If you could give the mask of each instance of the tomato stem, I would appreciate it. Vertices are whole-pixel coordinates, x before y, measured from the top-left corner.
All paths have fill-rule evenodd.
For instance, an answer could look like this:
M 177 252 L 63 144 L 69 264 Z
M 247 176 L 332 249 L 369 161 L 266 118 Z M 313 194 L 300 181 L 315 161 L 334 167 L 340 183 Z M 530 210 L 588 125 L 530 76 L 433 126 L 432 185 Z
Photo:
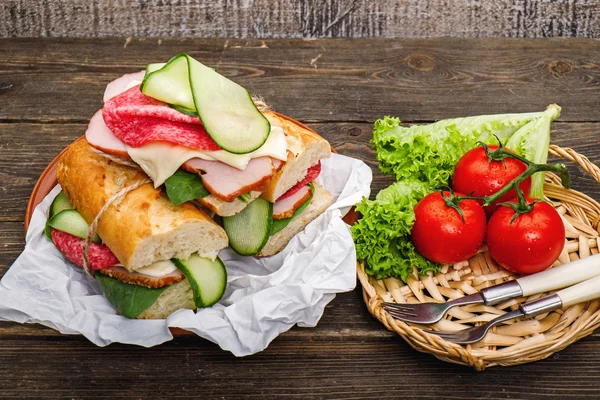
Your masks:
M 519 202 L 526 205 L 520 209 L 528 208 L 527 212 L 532 210 L 528 206 L 523 193 L 519 186 L 521 183 L 534 174 L 540 172 L 549 171 L 554 172 L 560 175 L 564 187 L 568 189 L 571 185 L 570 177 L 567 168 L 563 163 L 547 164 L 536 164 L 504 148 L 498 137 L 499 147 L 495 150 L 491 150 L 488 146 L 483 143 L 479 142 L 485 150 L 490 161 L 504 161 L 505 158 L 513 158 L 518 160 L 527 165 L 527 169 L 508 184 L 494 194 L 485 197 L 469 196 L 457 196 L 458 202 L 464 199 L 472 199 L 482 201 L 484 206 L 489 206 L 511 190 L 515 188 Z
M 512 208 L 515 212 L 509 223 L 512 224 L 516 219 L 520 215 L 531 212 L 535 204 L 541 200 L 536 199 L 532 203 L 528 203 L 526 197 L 519 186 L 515 187 L 515 191 L 517 195 L 517 202 L 505 202 L 501 203 L 501 205 Z
M 442 190 L 440 193 L 444 201 L 446 206 L 452 208 L 456 210 L 460 216 L 463 223 L 465 223 L 464 215 L 462 210 L 459 205 L 460 201 L 465 200 L 468 196 L 456 196 L 454 192 L 450 186 L 448 189 L 450 196 L 446 196 Z

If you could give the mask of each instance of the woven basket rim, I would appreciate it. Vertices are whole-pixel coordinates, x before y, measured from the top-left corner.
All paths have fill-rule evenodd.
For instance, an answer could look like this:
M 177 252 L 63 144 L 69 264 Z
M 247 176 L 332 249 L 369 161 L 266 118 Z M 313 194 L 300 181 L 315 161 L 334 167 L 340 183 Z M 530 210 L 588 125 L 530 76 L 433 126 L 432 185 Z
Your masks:
M 600 300 L 573 306 L 563 312 L 558 311 L 559 317 L 551 329 L 561 324 L 564 329 L 558 334 L 547 335 L 546 331 L 523 339 L 514 345 L 496 350 L 482 351 L 475 351 L 472 345 L 461 345 L 445 341 L 438 336 L 424 331 L 416 325 L 410 324 L 394 319 L 382 308 L 381 303 L 385 301 L 371 282 L 369 277 L 365 272 L 363 263 L 357 262 L 357 274 L 363 289 L 363 299 L 370 313 L 382 323 L 387 329 L 400 335 L 410 346 L 419 351 L 431 354 L 444 361 L 473 367 L 480 372 L 488 367 L 500 365 L 505 366 L 524 364 L 546 358 L 584 337 L 590 335 L 600 324 Z M 545 183 L 545 191 L 550 193 L 550 198 L 560 197 L 566 193 L 570 196 L 575 196 L 580 218 L 582 214 L 587 220 L 589 227 L 593 229 L 598 243 L 596 249 L 600 248 L 599 224 L 600 220 L 600 204 L 585 194 L 572 189 L 565 189 L 555 176 L 552 184 Z M 549 155 L 561 157 L 574 162 L 600 184 L 600 168 L 594 164 L 586 157 L 569 148 L 563 148 L 550 144 Z M 507 272 L 506 279 L 514 279 L 514 275 Z M 579 241 L 584 237 L 587 245 L 589 238 L 580 234 Z M 387 290 L 381 279 L 379 283 Z

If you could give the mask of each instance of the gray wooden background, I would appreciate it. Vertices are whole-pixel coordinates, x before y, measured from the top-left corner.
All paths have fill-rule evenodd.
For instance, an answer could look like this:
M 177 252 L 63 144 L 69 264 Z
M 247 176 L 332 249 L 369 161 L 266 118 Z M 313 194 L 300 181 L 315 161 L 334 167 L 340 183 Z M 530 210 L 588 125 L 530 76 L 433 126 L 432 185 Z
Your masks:
M 268 38 L 296 37 L 309 38 L 334 37 L 401 37 L 406 38 L 440 36 L 473 37 L 575 37 L 600 38 L 600 1 L 582 0 L 409 0 L 402 1 L 334 0 L 86 0 L 0 0 L 0 37 L 101 37 L 110 36 L 159 37 L 172 36 L 195 37 Z

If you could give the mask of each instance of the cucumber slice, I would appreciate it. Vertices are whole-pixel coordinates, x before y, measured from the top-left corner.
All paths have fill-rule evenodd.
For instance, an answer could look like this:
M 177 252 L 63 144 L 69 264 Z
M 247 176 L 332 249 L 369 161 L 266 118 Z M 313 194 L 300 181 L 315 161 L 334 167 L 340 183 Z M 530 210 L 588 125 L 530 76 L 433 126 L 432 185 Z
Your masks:
M 61 211 L 71 209 L 75 209 L 65 193 L 62 191 L 60 191 L 53 201 L 50 207 L 49 214 L 49 218 L 53 217 L 56 214 Z
M 169 108 L 170 107 L 184 114 L 197 117 L 198 115 L 196 111 L 185 108 L 184 107 L 173 104 L 169 104 Z
M 165 66 L 165 63 L 150 63 L 152 64 L 148 64 L 146 68 L 146 74 L 148 74 L 160 69 Z
M 47 223 L 47 226 L 70 234 L 81 238 L 86 239 L 89 227 L 87 223 L 79 213 L 75 209 L 69 210 L 62 210 L 50 218 Z M 96 234 L 92 240 L 94 242 L 99 243 L 101 238 Z
M 209 135 L 222 149 L 235 154 L 243 154 L 251 152 L 261 147 L 268 137 L 270 132 L 270 123 L 266 118 L 257 108 L 247 90 L 184 53 L 180 53 L 172 58 L 165 66 L 158 70 L 146 74 L 141 86 L 142 93 L 172 105 L 179 106 L 189 110 L 196 110 L 200 119 Z
M 207 307 L 211 306 L 220 300 L 225 291 L 227 280 L 227 274 L 225 266 L 221 259 L 218 256 L 214 261 L 208 258 L 201 257 L 197 254 L 193 254 L 187 260 L 173 259 L 171 260 L 180 270 L 185 276 L 193 291 L 195 305 L 199 308 Z
M 54 199 L 50 206 L 48 215 L 48 219 L 46 223 L 44 231 L 46 237 L 52 242 L 51 229 L 48 223 L 48 220 L 54 216 L 54 215 L 63 210 L 73 209 L 74 208 L 66 195 L 63 191 L 60 191 L 58 195 Z
M 230 246 L 237 254 L 248 256 L 257 254 L 265 245 L 269 239 L 273 222 L 272 214 L 273 212 L 273 204 L 261 197 L 252 202 L 239 213 L 230 217 L 223 217 L 223 227 L 228 236 Z
M 188 64 L 186 58 L 179 53 L 161 68 L 150 72 L 150 66 L 146 69 L 146 74 L 140 88 L 141 92 L 149 96 L 170 104 L 180 106 L 187 109 L 196 110 L 191 90 L 190 79 L 188 69 Z

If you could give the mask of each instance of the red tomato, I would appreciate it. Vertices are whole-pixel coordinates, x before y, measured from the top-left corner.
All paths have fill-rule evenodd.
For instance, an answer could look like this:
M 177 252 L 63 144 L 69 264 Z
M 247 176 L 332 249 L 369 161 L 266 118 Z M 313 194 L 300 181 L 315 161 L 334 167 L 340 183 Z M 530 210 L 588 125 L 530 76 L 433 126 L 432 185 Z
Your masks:
M 512 158 L 507 158 L 503 161 L 489 161 L 485 149 L 479 146 L 464 154 L 456 165 L 452 179 L 452 187 L 455 192 L 460 192 L 482 197 L 492 195 L 501 189 L 526 170 L 527 166 L 522 161 Z M 513 189 L 504 195 L 496 202 L 490 206 L 484 208 L 489 218 L 499 203 L 505 202 L 512 198 L 516 197 L 516 193 Z M 531 178 L 529 177 L 519 185 L 524 194 L 528 196 L 531 186 Z M 489 145 L 489 150 L 494 150 L 498 149 L 498 145 Z
M 484 240 L 486 225 L 486 216 L 479 202 L 472 200 L 464 200 L 458 204 L 464 215 L 464 222 L 457 210 L 446 205 L 441 193 L 437 192 L 427 195 L 415 206 L 415 221 L 411 232 L 412 240 L 416 248 L 423 256 L 432 261 L 440 263 L 454 263 L 468 259 L 476 253 Z M 449 196 L 449 192 L 444 192 L 444 196 Z
M 549 204 L 545 202 L 539 202 L 534 204 L 532 211 L 520 215 L 511 223 L 515 210 L 506 206 L 499 206 L 489 221 L 486 241 L 491 255 L 498 263 L 508 270 L 521 274 L 531 274 L 549 268 L 559 256 L 565 244 L 565 231 L 563 223 L 557 211 Z M 530 205 L 535 199 L 527 198 Z

